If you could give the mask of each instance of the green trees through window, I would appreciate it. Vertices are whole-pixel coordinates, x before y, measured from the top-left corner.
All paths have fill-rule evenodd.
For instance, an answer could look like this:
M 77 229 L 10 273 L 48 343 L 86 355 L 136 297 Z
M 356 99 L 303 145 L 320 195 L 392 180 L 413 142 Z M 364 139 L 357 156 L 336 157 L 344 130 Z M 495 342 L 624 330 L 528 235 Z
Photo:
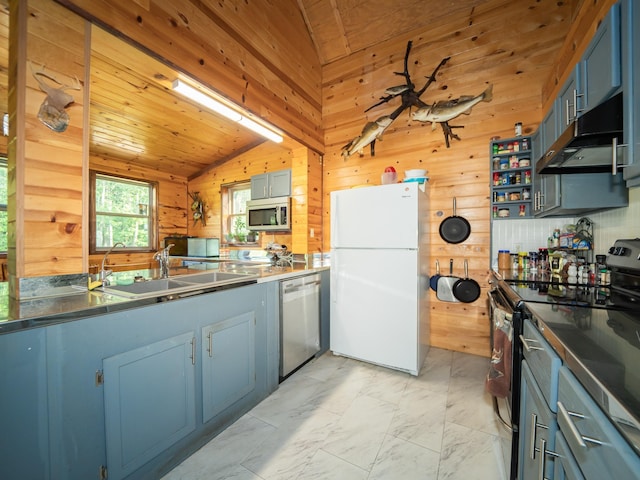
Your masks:
M 123 242 L 127 249 L 144 250 L 151 250 L 155 248 L 154 222 L 155 214 L 155 183 L 118 177 L 92 172 L 92 198 L 93 202 L 92 235 L 92 246 L 95 251 L 107 249 L 117 242 Z

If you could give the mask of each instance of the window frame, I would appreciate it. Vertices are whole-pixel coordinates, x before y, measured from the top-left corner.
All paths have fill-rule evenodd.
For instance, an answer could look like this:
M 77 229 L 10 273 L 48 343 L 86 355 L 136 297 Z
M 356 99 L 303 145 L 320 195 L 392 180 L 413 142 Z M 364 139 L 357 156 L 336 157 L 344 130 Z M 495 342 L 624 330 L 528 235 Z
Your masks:
M 131 247 L 127 246 L 118 248 L 118 252 L 137 253 L 146 253 L 158 251 L 158 182 L 134 177 L 121 175 L 97 170 L 90 170 L 90 210 L 89 233 L 89 254 L 102 254 L 107 252 L 112 247 L 96 247 L 96 204 L 95 200 L 96 190 L 96 180 L 99 176 L 112 178 L 124 182 L 140 183 L 148 185 L 151 188 L 148 218 L 149 218 L 149 247 Z
M 9 221 L 8 214 L 8 197 L 7 199 L 7 203 L 0 203 L 0 211 L 3 211 L 7 213 L 7 230 L 6 234 L 7 238 L 7 250 L 0 250 L 0 258 L 7 258 L 8 246 L 8 225 Z M 6 178 L 7 176 L 7 188 L 8 186 L 8 158 L 4 155 L 0 155 L 0 168 L 6 169 L 7 173 Z M 8 195 L 8 190 L 7 193 Z
M 244 214 L 238 214 L 232 213 L 232 192 L 235 190 L 249 190 L 249 198 L 247 201 L 251 200 L 250 196 L 251 184 L 250 180 L 245 180 L 227 184 L 221 186 L 221 192 L 222 196 L 221 203 L 222 207 L 221 224 L 221 233 L 225 243 L 229 243 L 228 240 L 230 234 L 233 234 L 233 223 L 232 219 L 243 215 L 245 219 L 245 226 L 248 221 L 246 210 Z

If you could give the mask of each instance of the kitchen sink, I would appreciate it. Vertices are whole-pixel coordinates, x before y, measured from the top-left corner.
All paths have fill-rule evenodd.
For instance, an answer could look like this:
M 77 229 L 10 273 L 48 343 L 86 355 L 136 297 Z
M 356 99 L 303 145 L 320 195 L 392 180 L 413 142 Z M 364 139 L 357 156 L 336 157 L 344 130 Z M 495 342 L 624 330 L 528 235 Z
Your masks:
M 230 284 L 247 280 L 255 279 L 258 275 L 243 273 L 211 272 L 205 273 L 191 274 L 165 279 L 159 279 L 137 282 L 127 285 L 115 285 L 102 287 L 103 292 L 115 295 L 134 299 L 147 298 L 155 296 L 176 295 L 185 294 L 206 288 Z
M 232 280 L 249 278 L 256 276 L 252 274 L 213 271 L 205 273 L 193 274 L 177 277 L 176 281 L 200 284 L 213 283 L 226 282 Z

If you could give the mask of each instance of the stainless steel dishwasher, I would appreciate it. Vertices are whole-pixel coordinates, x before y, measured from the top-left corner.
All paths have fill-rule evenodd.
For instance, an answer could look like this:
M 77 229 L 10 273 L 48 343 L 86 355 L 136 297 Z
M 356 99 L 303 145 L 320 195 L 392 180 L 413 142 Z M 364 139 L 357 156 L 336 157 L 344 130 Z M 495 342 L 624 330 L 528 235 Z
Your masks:
M 320 349 L 320 290 L 321 278 L 319 274 L 314 274 L 281 281 L 280 286 L 280 377 L 284 378 L 316 354 Z

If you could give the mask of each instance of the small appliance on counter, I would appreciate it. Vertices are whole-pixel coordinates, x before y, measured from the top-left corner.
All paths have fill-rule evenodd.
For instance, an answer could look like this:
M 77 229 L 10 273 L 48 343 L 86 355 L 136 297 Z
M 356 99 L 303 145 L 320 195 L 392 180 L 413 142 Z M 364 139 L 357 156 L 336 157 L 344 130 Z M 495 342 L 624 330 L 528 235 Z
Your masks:
M 170 252 L 170 256 L 204 257 L 217 257 L 220 255 L 220 251 L 219 247 L 220 243 L 218 238 L 206 238 L 182 236 L 170 236 L 165 238 L 164 242 L 166 246 L 170 244 L 174 244 Z
M 220 243 L 219 238 L 202 238 L 194 237 L 187 239 L 187 256 L 194 257 L 219 257 L 220 253 L 219 247 Z

